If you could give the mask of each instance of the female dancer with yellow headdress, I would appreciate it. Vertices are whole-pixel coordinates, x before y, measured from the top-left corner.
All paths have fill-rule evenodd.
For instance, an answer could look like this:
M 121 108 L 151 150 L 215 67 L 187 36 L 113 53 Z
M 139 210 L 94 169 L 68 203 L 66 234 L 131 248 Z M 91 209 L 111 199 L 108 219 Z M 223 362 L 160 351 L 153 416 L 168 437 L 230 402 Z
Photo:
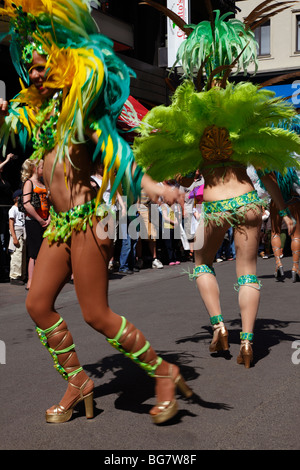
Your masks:
M 193 394 L 183 379 L 177 366 L 168 363 L 158 356 L 140 331 L 131 323 L 111 310 L 107 300 L 107 267 L 111 252 L 111 240 L 107 237 L 98 237 L 97 223 L 108 211 L 101 203 L 102 194 L 110 179 L 113 197 L 121 188 L 130 200 L 136 199 L 142 186 L 153 201 L 163 196 L 169 204 L 180 198 L 179 193 L 158 185 L 136 165 L 130 148 L 117 132 L 116 121 L 129 94 L 130 70 L 113 52 L 111 41 L 100 34 L 92 18 L 88 1 L 54 1 L 42 0 L 13 2 L 6 0 L 0 13 L 11 16 L 11 55 L 19 75 L 27 84 L 11 103 L 1 102 L 2 124 L 0 136 L 5 151 L 8 139 L 16 134 L 24 145 L 31 140 L 33 147 L 32 160 L 44 159 L 44 179 L 51 203 L 51 220 L 37 260 L 26 306 L 34 322 L 41 341 L 48 349 L 58 370 L 68 382 L 67 390 L 59 404 L 46 411 L 46 422 L 61 423 L 70 419 L 74 407 L 81 401 L 85 401 L 87 418 L 93 417 L 93 382 L 81 367 L 67 324 L 54 309 L 55 300 L 72 273 L 77 296 L 85 321 L 104 336 L 116 348 L 134 361 L 156 380 L 157 403 L 150 412 L 154 423 L 165 422 L 177 413 L 175 390 L 177 385 L 186 396 Z M 90 184 L 93 162 L 98 159 L 104 164 L 103 183 L 96 199 Z

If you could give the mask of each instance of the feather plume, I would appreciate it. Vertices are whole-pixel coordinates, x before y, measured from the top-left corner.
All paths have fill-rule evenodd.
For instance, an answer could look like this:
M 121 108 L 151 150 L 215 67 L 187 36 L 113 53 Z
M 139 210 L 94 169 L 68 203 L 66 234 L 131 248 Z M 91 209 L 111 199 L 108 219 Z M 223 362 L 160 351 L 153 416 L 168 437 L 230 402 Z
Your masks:
M 281 12 L 289 8 L 290 8 L 291 4 L 295 4 L 297 2 L 292 0 L 284 1 L 279 2 L 274 0 L 265 0 L 253 9 L 249 14 L 244 20 L 244 23 L 247 29 L 251 29 L 252 31 L 263 24 L 267 21 L 272 17 Z
M 232 161 L 241 163 L 246 166 L 251 164 L 257 167 L 276 169 L 283 172 L 286 167 L 300 164 L 295 162 L 293 152 L 300 153 L 300 139 L 298 135 L 285 129 L 277 129 L 277 124 L 284 119 L 291 119 L 295 114 L 294 108 L 284 101 L 274 98 L 274 93 L 267 90 L 259 90 L 257 86 L 250 83 L 229 84 L 225 89 L 215 87 L 207 92 L 195 92 L 193 83 L 186 81 L 175 92 L 171 106 L 160 106 L 151 110 L 142 121 L 140 136 L 135 139 L 133 148 L 136 160 L 151 176 L 162 179 L 169 179 L 182 172 L 186 173 L 200 167 L 204 161 L 199 146 L 204 130 L 209 126 L 214 125 L 228 130 L 233 152 Z
M 164 6 L 154 1 L 150 0 L 146 0 L 138 3 L 141 5 L 147 5 L 151 6 L 159 11 L 163 13 L 168 17 L 188 36 L 191 34 L 192 30 L 183 19 L 176 14 L 176 13 Z

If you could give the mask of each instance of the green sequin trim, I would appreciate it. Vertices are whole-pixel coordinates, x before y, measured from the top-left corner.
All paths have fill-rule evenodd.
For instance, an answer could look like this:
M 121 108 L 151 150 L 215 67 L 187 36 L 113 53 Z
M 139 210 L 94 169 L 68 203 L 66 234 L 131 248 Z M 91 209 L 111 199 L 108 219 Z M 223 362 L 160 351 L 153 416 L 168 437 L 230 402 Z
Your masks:
M 260 280 L 259 281 L 256 275 L 242 275 L 244 276 L 240 276 L 237 280 L 237 284 L 234 285 L 234 289 L 238 291 L 240 288 L 242 286 L 250 284 L 258 284 L 258 287 L 252 286 L 251 287 L 255 288 L 259 291 L 262 286 L 262 284 Z
M 150 376 L 154 376 L 157 368 L 162 362 L 162 358 L 157 356 L 157 362 L 153 365 L 140 361 L 138 357 L 146 352 L 150 348 L 150 344 L 147 340 L 145 344 L 140 350 L 133 353 L 125 351 L 125 350 L 119 342 L 118 340 L 122 335 L 125 328 L 127 322 L 125 318 L 121 316 L 122 320 L 121 328 L 114 339 L 106 338 L 106 339 L 113 347 L 130 359 L 142 368 Z
M 40 55 L 47 55 L 47 54 L 43 49 L 41 43 L 37 42 L 30 42 L 24 46 L 22 53 L 22 61 L 26 64 L 31 64 L 33 60 L 33 52 L 35 51 Z
M 281 217 L 287 216 L 291 216 L 291 212 L 290 212 L 289 208 L 285 208 L 287 209 L 283 209 L 278 211 L 278 215 Z
M 252 333 L 241 332 L 240 335 L 240 339 L 243 340 L 247 340 L 252 341 L 254 336 L 254 334 Z
M 223 316 L 221 315 L 216 315 L 218 316 L 214 316 L 210 318 L 210 321 L 212 325 L 215 325 L 219 323 L 224 321 Z
M 67 242 L 71 236 L 73 231 L 86 231 L 87 226 L 93 227 L 93 217 L 95 216 L 101 219 L 107 216 L 109 212 L 109 208 L 104 204 L 99 204 L 96 209 L 96 198 L 86 203 L 75 207 L 66 212 L 62 212 L 56 213 L 52 205 L 50 211 L 51 221 L 48 227 L 44 233 L 44 237 L 47 238 L 50 244 L 54 242 Z
M 215 276 L 216 275 L 213 267 L 209 267 L 208 265 L 203 264 L 198 266 L 197 266 L 193 269 L 193 273 L 192 274 L 188 273 L 190 281 L 191 280 L 197 279 L 200 276 L 204 274 L 211 274 Z
M 203 213 L 203 219 L 206 226 L 211 220 L 221 227 L 226 220 L 233 227 L 244 222 L 246 213 L 251 209 L 261 213 L 261 208 L 267 206 L 267 201 L 260 198 L 259 197 L 256 191 L 252 191 L 245 194 L 233 198 L 216 201 L 206 201 L 202 203 Z

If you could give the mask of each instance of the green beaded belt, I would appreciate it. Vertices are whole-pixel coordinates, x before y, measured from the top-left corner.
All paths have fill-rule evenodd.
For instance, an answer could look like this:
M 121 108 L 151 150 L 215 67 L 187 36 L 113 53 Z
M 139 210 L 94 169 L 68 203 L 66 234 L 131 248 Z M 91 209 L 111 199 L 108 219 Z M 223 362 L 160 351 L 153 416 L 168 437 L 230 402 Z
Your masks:
M 204 221 L 206 224 L 211 220 L 215 221 L 219 225 L 223 225 L 223 220 L 227 220 L 232 226 L 242 222 L 245 214 L 249 209 L 260 210 L 262 206 L 266 206 L 267 201 L 262 200 L 255 190 L 236 197 L 217 201 L 206 201 L 202 203 Z
M 93 217 L 96 216 L 100 218 L 103 218 L 108 215 L 108 207 L 104 204 L 99 204 L 96 209 L 96 198 L 84 204 L 76 206 L 68 211 L 56 213 L 53 207 L 51 205 L 50 211 L 51 221 L 48 227 L 44 233 L 44 237 L 47 238 L 50 244 L 54 242 L 66 242 L 71 236 L 73 231 L 86 231 L 87 226 L 93 227 Z

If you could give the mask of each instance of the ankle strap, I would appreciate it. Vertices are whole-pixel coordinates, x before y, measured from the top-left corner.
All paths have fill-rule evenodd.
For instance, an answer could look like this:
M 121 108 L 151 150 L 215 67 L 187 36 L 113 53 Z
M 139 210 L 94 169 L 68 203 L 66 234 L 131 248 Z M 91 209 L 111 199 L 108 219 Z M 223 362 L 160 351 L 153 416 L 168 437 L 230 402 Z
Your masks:
M 210 319 L 211 325 L 215 325 L 219 323 L 224 321 L 223 316 L 221 315 L 218 315 L 210 317 Z
M 240 339 L 243 340 L 253 341 L 254 334 L 253 333 L 241 332 L 240 333 Z

